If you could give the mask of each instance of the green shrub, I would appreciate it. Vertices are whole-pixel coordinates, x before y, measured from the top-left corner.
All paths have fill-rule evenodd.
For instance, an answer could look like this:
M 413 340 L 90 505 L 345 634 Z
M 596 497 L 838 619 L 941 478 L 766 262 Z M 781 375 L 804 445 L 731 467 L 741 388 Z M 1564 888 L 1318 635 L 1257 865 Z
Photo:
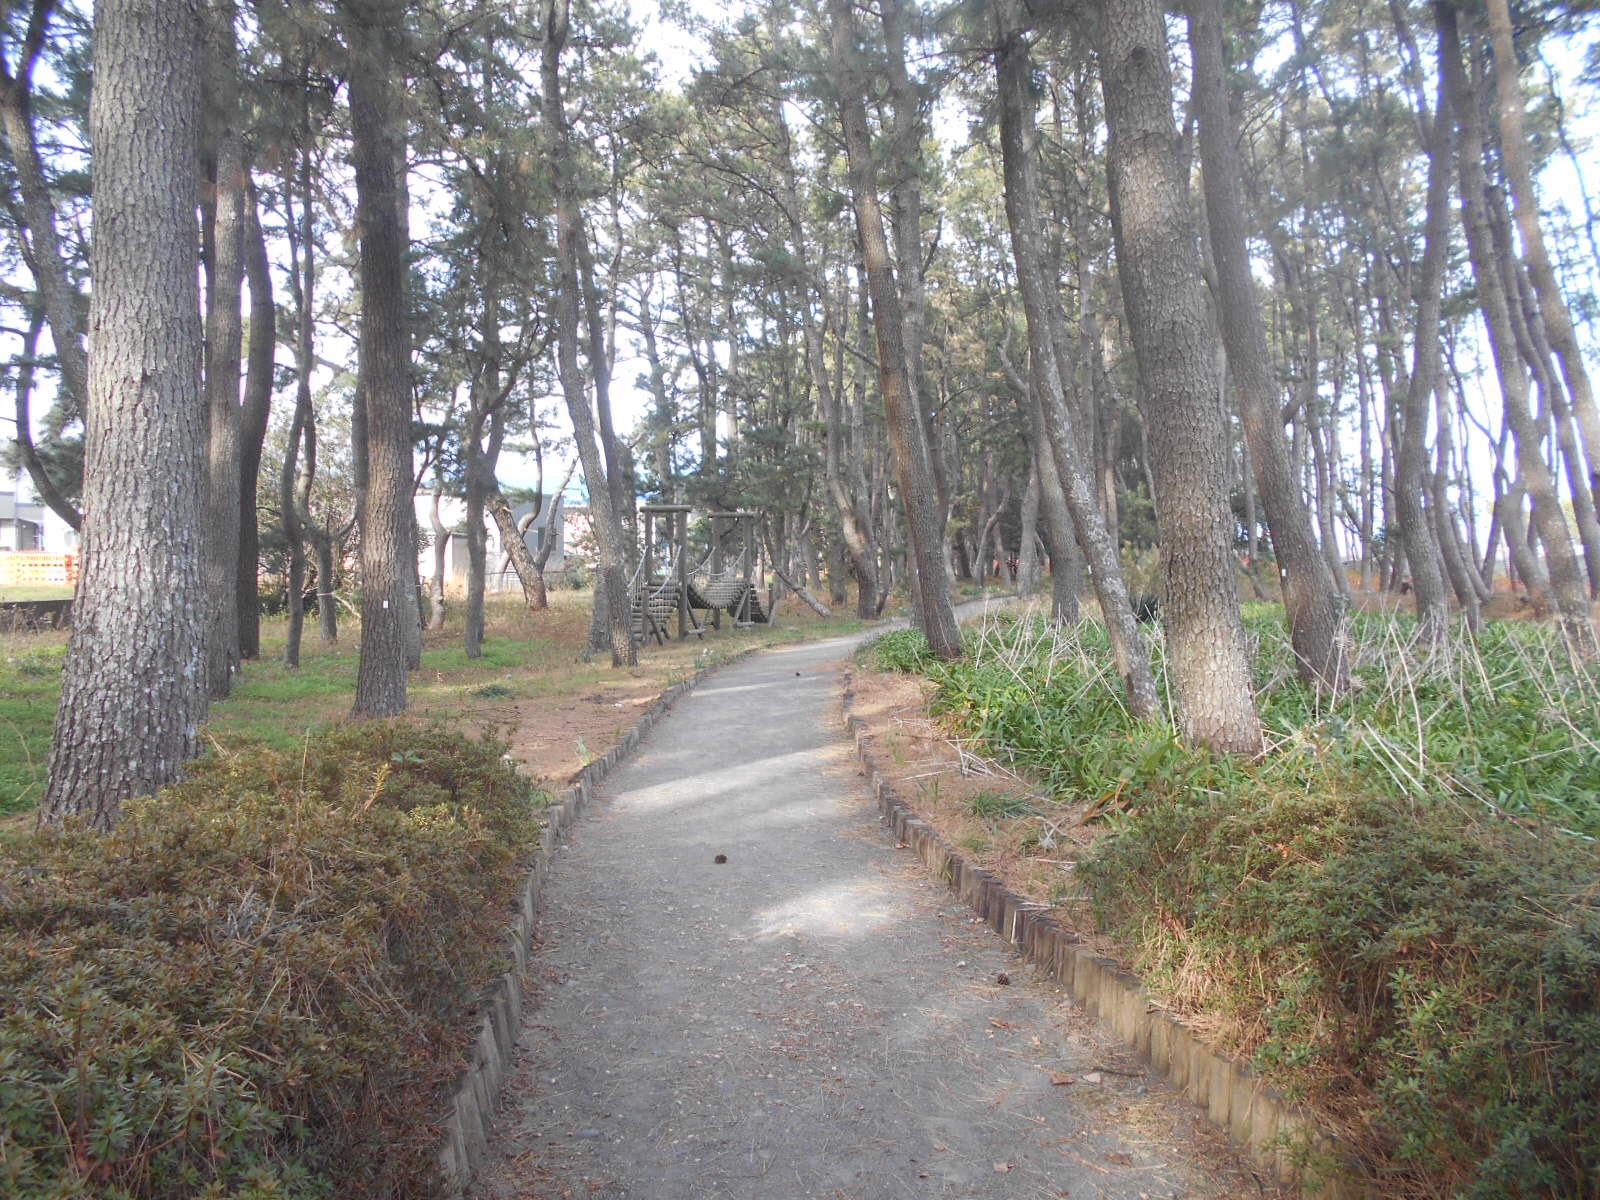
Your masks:
M 926 637 L 919 629 L 900 629 L 885 633 L 869 641 L 862 649 L 861 654 L 864 660 L 872 669 L 885 672 L 920 673 L 936 662 Z
M 1315 1101 L 1368 1152 L 1384 1196 L 1591 1196 L 1600 1168 L 1600 857 L 1589 835 L 1600 830 L 1600 680 L 1541 630 L 1501 625 L 1433 652 L 1412 644 L 1413 623 L 1375 615 L 1351 622 L 1355 690 L 1332 703 L 1297 683 L 1277 609 L 1248 613 L 1262 715 L 1272 752 L 1254 764 L 1186 747 L 1166 722 L 1136 722 L 1127 713 L 1102 628 L 988 624 L 970 639 L 966 660 L 925 666 L 936 687 L 933 704 L 1064 803 L 1101 802 L 1112 818 L 1076 868 L 1103 925 L 1123 939 L 1151 984 L 1186 1008 L 1211 1014 L 1276 1086 Z
M 394 722 L 333 728 L 292 753 L 240 748 L 199 761 L 186 782 L 126 806 L 118 828 L 104 838 L 79 831 L 41 836 L 0 851 L 0 1090 L 0 1195 L 123 1200 L 188 1197 L 418 1197 L 433 1190 L 436 1130 L 427 1123 L 467 1053 L 466 1014 L 505 953 L 501 932 L 523 854 L 537 830 L 535 804 L 498 743 Z
M 1078 870 L 1105 923 L 1141 949 L 1137 966 L 1157 984 L 1254 1028 L 1255 1062 L 1281 1087 L 1299 1095 L 1367 1097 L 1349 1116 L 1390 1165 L 1387 1195 L 1582 1196 L 1600 1161 L 1600 910 L 1592 886 L 1597 863 L 1591 848 L 1558 836 L 1535 837 L 1511 825 L 1468 828 L 1450 808 L 1405 805 L 1330 783 L 1319 795 L 1244 788 L 1141 806 L 1127 825 L 1080 858 Z

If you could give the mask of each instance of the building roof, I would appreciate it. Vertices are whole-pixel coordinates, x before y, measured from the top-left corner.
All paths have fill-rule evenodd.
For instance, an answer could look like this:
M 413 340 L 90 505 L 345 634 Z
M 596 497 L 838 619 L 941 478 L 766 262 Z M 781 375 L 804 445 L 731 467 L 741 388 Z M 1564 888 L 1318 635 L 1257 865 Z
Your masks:
M 36 503 L 18 502 L 14 492 L 0 492 L 0 520 L 17 520 L 39 525 L 44 522 L 44 505 Z

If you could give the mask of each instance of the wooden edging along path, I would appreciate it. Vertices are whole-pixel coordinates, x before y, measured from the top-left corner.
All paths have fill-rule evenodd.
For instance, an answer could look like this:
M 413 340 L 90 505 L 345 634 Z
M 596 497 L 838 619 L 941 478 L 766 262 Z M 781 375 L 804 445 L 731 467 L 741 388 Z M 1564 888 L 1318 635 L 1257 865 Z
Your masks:
M 1105 1023 L 1134 1051 L 1164 1075 L 1277 1180 L 1321 1200 L 1382 1200 L 1382 1196 L 1349 1170 L 1311 1181 L 1295 1162 L 1290 1148 L 1310 1146 L 1323 1158 L 1347 1163 L 1352 1157 L 1301 1110 L 1265 1084 L 1249 1067 L 1217 1052 L 1152 1000 L 1139 978 L 1118 963 L 1092 953 L 1042 905 L 1007 888 L 999 877 L 967 860 L 922 819 L 880 771 L 866 720 L 853 713 L 852 670 L 846 667 L 841 694 L 842 715 L 872 793 L 889 828 L 963 903 L 1030 961 L 1051 975 L 1089 1014 Z
M 1042 906 L 1006 888 L 998 877 L 968 861 L 922 820 L 879 771 L 866 721 L 853 714 L 850 670 L 845 668 L 842 695 L 843 716 L 875 800 L 894 835 L 1000 936 L 1069 990 L 1088 1013 L 1104 1022 L 1132 1049 L 1164 1074 L 1275 1178 L 1322 1200 L 1382 1200 L 1379 1195 L 1349 1172 L 1307 1183 L 1287 1148 L 1308 1145 L 1337 1161 L 1345 1158 L 1337 1142 L 1296 1107 L 1264 1084 L 1249 1068 L 1215 1052 L 1168 1013 L 1153 1004 L 1138 978 L 1115 962 L 1093 954 Z M 573 774 L 559 802 L 546 809 L 544 828 L 505 937 L 514 964 L 490 986 L 478 1008 L 478 1033 L 461 1079 L 445 1107 L 438 1158 L 446 1195 L 462 1196 L 486 1156 L 496 1102 L 514 1056 L 522 1027 L 523 981 L 529 962 L 538 899 L 557 840 L 590 803 L 597 789 L 681 697 L 714 672 L 766 649 L 756 646 L 705 667 L 661 693 L 609 751 Z
M 522 1028 L 523 982 L 530 958 L 538 899 L 557 840 L 590 803 L 598 786 L 634 751 L 645 736 L 684 694 L 715 672 L 765 649 L 753 646 L 707 666 L 661 693 L 610 749 L 572 775 L 559 801 L 546 809 L 540 843 L 520 891 L 506 937 L 514 965 L 491 984 L 478 1008 L 478 1031 L 466 1068 L 444 1110 L 438 1160 L 446 1195 L 459 1196 L 465 1192 L 487 1152 L 495 1105 L 516 1050 Z

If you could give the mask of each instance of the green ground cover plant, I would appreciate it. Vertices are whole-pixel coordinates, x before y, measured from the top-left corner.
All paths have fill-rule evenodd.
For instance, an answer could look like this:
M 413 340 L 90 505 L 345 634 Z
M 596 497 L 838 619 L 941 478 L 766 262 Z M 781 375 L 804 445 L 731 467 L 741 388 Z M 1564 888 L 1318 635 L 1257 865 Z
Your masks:
M 936 683 L 932 706 L 1055 799 L 1059 809 L 1015 816 L 1037 826 L 1044 846 L 1072 813 L 1101 812 L 1101 834 L 1077 860 L 1076 876 L 1102 929 L 1115 935 L 1152 988 L 1210 1024 L 1284 1091 L 1313 1103 L 1348 1140 L 1384 1196 L 1589 1197 L 1600 1174 L 1600 878 L 1600 680 L 1541 628 L 1505 623 L 1428 652 L 1411 642 L 1412 621 L 1380 614 L 1352 618 L 1351 644 L 1356 690 L 1333 702 L 1296 682 L 1278 611 L 1261 607 L 1248 612 L 1269 753 L 1252 763 L 1184 747 L 1169 725 L 1129 719 L 1099 626 L 1059 629 L 1037 620 L 991 622 L 971 632 L 964 660 L 938 664 L 908 644 L 868 650 L 869 662 L 923 672 Z
M 527 848 L 536 840 L 542 801 L 505 757 L 502 743 L 388 721 L 330 729 L 285 752 L 250 743 L 224 748 L 196 763 L 186 782 L 129 805 L 112 834 L 43 834 L 0 847 L 0 1139 L 0 1195 L 61 1200 L 156 1200 L 169 1197 L 417 1197 L 432 1193 L 437 1130 L 422 1115 L 441 1111 L 444 1092 L 464 1060 L 468 1012 L 506 953 L 501 934 Z

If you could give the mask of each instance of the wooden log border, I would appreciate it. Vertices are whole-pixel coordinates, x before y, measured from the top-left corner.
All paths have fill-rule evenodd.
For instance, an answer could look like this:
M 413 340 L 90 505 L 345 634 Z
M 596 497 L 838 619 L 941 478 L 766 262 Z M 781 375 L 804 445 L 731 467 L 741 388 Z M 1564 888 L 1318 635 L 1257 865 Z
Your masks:
M 475 1011 L 477 1034 L 468 1062 L 445 1107 L 437 1155 L 444 1196 L 462 1197 L 485 1158 L 493 1128 L 496 1103 L 515 1055 L 521 1030 L 524 981 L 530 959 L 539 894 L 548 873 L 551 856 L 563 832 L 568 830 L 591 802 L 599 785 L 634 752 L 647 734 L 679 699 L 712 673 L 760 652 L 765 647 L 751 647 L 707 666 L 661 693 L 610 750 L 571 775 L 559 801 L 546 809 L 539 846 L 516 899 L 514 913 L 506 932 L 508 969 L 492 983 Z
M 1353 1167 L 1356 1157 L 1298 1107 L 1266 1085 L 1249 1067 L 1217 1052 L 1152 1000 L 1139 978 L 1115 961 L 1096 955 L 1042 906 L 1008 889 L 999 878 L 956 851 L 919 815 L 881 772 L 866 721 L 853 713 L 853 669 L 846 667 L 842 687 L 842 715 L 884 822 L 933 875 L 1024 957 L 1049 974 L 1093 1016 L 1112 1029 L 1125 1044 L 1209 1114 L 1209 1118 L 1278 1182 L 1321 1200 L 1383 1200 Z M 1317 1160 L 1344 1165 L 1313 1179 L 1298 1163 L 1292 1147 L 1311 1147 Z

